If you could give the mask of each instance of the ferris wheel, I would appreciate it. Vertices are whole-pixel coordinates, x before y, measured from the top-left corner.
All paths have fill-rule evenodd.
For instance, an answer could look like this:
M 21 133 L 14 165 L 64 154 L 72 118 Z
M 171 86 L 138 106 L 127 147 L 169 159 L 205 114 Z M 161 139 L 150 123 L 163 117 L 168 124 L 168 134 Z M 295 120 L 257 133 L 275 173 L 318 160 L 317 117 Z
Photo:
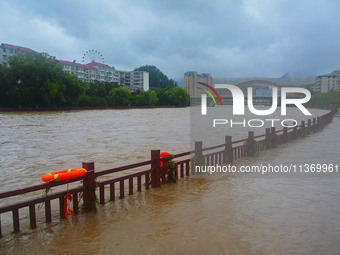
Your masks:
M 89 50 L 85 52 L 82 58 L 82 63 L 85 64 L 89 63 L 93 61 L 104 64 L 104 58 L 101 53 L 97 50 Z

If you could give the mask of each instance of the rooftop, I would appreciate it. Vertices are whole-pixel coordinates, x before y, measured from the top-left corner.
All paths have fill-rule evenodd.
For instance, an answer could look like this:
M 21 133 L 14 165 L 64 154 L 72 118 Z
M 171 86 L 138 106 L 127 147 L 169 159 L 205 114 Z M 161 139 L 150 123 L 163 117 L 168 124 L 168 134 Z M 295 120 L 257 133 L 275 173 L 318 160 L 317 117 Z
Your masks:
M 69 65 L 77 66 L 85 68 L 97 69 L 91 66 L 89 66 L 89 64 L 86 65 L 74 62 L 67 61 L 63 60 L 56 60 L 57 64 L 58 63 Z
M 95 65 L 108 66 L 106 64 L 100 63 L 93 61 L 85 65 L 88 66 L 97 66 Z
M 316 76 L 319 77 L 340 77 L 340 71 L 339 70 L 335 70 L 332 72 L 327 74 Z
M 1 47 L 5 48 L 16 49 L 27 52 L 32 52 L 39 53 L 31 49 L 24 47 L 14 45 L 8 44 L 1 44 Z

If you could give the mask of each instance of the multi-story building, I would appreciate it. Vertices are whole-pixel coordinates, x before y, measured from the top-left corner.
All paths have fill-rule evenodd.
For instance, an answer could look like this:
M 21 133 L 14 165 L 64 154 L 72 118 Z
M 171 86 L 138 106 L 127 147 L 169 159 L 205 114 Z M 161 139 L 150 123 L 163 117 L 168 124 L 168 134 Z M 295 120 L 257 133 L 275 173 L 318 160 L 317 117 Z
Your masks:
M 193 71 L 189 71 L 184 74 L 184 88 L 190 96 L 199 96 L 203 93 L 205 93 L 201 90 L 197 88 L 201 87 L 203 88 L 205 87 L 201 85 L 197 82 L 200 82 L 213 86 L 213 80 L 210 74 L 205 73 L 201 74 L 196 74 L 198 73 Z
M 92 61 L 92 62 L 85 65 L 74 62 L 72 62 L 61 60 L 56 60 L 57 64 L 61 65 L 62 69 L 66 72 L 77 75 L 78 77 L 84 81 L 89 83 L 95 81 L 95 80 L 105 82 L 115 82 L 119 83 L 117 79 L 115 79 L 116 75 L 115 77 L 116 72 L 115 68 L 101 63 L 99 63 Z
M 92 61 L 92 62 L 85 65 L 73 62 L 66 61 L 62 60 L 56 60 L 58 64 L 62 66 L 63 70 L 72 74 L 76 75 L 84 81 L 90 83 L 96 80 L 104 82 L 117 82 L 119 86 L 121 86 L 133 91 L 140 90 L 146 91 L 149 90 L 149 73 L 142 71 L 127 71 L 117 70 L 113 67 L 100 63 Z
M 6 67 L 8 67 L 8 57 L 11 56 L 21 53 L 34 52 L 38 53 L 37 52 L 28 48 L 7 44 L 1 44 L 0 47 L 0 64 Z
M 326 93 L 330 90 L 340 90 L 340 71 L 338 70 L 336 70 L 332 72 L 333 73 L 317 76 L 315 79 L 315 83 L 313 87 L 312 88 L 313 91 L 322 93 Z
M 57 64 L 61 65 L 62 69 L 66 72 L 77 75 L 81 79 L 86 82 L 90 83 L 96 80 L 104 82 L 117 82 L 119 86 L 121 86 L 133 91 L 139 90 L 143 90 L 145 91 L 149 90 L 149 73 L 142 71 L 125 71 L 117 70 L 112 66 L 111 66 L 93 61 L 87 64 L 82 64 L 63 60 L 59 60 L 54 57 L 50 57 L 52 61 L 56 61 Z M 8 65 L 7 59 L 9 55 L 10 56 L 15 55 L 21 53 L 33 52 L 37 52 L 28 48 L 6 44 L 1 44 L 0 49 L 0 64 L 1 64 L 7 67 Z

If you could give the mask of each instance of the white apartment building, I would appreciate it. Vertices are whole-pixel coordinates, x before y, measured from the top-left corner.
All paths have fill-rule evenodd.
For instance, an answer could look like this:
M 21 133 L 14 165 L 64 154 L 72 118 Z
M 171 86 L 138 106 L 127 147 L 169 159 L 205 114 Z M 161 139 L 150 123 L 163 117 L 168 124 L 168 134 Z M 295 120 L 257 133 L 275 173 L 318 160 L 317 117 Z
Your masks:
M 128 71 L 116 70 L 116 79 L 118 79 L 118 84 L 129 89 L 133 89 L 134 88 L 145 91 L 149 90 L 149 73 L 144 71 Z
M 7 44 L 1 44 L 0 47 L 0 64 L 1 64 L 6 67 L 8 67 L 8 57 L 11 56 L 21 53 L 33 52 L 38 53 L 35 51 L 24 47 Z
M 85 65 L 73 62 L 66 61 L 62 60 L 56 60 L 58 64 L 62 66 L 63 70 L 72 74 L 75 74 L 84 81 L 89 83 L 95 81 L 95 80 L 105 82 L 117 82 L 119 86 L 121 86 L 133 91 L 140 90 L 146 91 L 149 90 L 149 73 L 142 71 L 129 71 L 117 70 L 113 67 L 100 63 L 95 62 L 93 61 Z
M 326 93 L 330 90 L 340 90 L 340 71 L 338 70 L 336 70 L 332 72 L 333 73 L 318 76 L 316 77 L 314 87 L 313 85 L 312 90 L 318 92 L 322 93 Z
M 57 64 L 61 65 L 63 71 L 73 74 L 77 75 L 81 79 L 86 82 L 90 83 L 96 80 L 104 82 L 117 82 L 119 86 L 125 87 L 132 91 L 141 90 L 145 91 L 149 90 L 149 73 L 142 71 L 125 71 L 117 70 L 113 67 L 100 63 L 93 61 L 87 64 L 82 64 L 63 60 L 59 60 L 54 57 L 51 57 L 51 60 L 56 61 Z M 7 57 L 21 53 L 34 52 L 39 53 L 35 51 L 24 47 L 7 44 L 0 44 L 0 63 L 6 67 L 8 67 Z
M 119 84 L 118 80 L 116 79 L 115 72 L 116 74 L 115 68 L 101 63 L 99 63 L 92 61 L 92 62 L 85 65 L 74 62 L 71 62 L 63 60 L 55 60 L 57 64 L 61 65 L 62 69 L 66 72 L 77 75 L 79 78 L 86 82 L 90 83 L 96 80 L 98 81 L 107 82 L 116 82 Z

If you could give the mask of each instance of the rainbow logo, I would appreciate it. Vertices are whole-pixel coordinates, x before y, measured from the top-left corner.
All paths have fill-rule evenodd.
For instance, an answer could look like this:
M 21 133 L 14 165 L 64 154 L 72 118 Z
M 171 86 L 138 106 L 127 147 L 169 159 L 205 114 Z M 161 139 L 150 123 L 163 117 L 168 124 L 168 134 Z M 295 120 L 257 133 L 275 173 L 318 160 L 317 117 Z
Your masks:
M 214 92 L 214 93 L 217 97 L 219 101 L 221 106 L 222 106 L 222 102 L 220 97 L 216 90 L 214 88 L 207 84 L 201 82 L 197 82 L 200 84 L 208 88 Z M 217 104 L 215 99 L 211 92 L 206 89 L 200 87 L 196 87 L 202 90 L 208 94 L 212 99 L 213 100 L 215 105 Z

